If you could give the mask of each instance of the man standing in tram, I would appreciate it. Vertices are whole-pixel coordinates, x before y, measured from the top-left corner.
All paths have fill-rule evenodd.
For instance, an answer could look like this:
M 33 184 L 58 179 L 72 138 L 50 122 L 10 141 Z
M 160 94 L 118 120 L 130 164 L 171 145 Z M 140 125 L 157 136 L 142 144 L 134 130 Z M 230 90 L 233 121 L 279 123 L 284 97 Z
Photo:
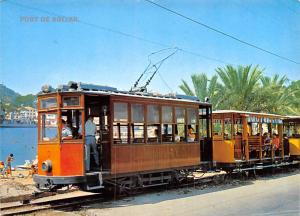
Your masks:
M 91 149 L 92 147 L 93 155 L 98 169 L 100 165 L 99 162 L 99 154 L 97 148 L 95 135 L 97 130 L 96 127 L 95 123 L 93 121 L 93 117 L 91 116 L 89 116 L 85 124 L 85 142 L 86 160 L 86 171 L 89 171 L 90 169 L 90 155 Z

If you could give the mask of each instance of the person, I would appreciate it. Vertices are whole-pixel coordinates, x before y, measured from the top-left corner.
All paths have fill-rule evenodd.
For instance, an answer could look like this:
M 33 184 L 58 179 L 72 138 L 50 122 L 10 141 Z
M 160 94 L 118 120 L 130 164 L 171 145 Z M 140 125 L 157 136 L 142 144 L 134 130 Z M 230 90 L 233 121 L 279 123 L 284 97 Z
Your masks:
M 193 142 L 195 139 L 195 135 L 193 127 L 190 125 L 188 125 L 188 142 Z
M 2 175 L 9 175 L 9 173 L 12 177 L 11 167 L 11 164 L 14 158 L 13 159 L 14 155 L 12 153 L 10 154 L 9 155 L 6 160 L 6 165 L 2 171 Z
M 270 155 L 271 145 L 272 139 L 270 137 L 270 133 L 266 133 L 268 132 L 264 133 L 263 137 L 264 137 L 265 152 L 265 156 L 269 157 L 270 156 L 269 153 Z
M 71 139 L 72 139 L 72 131 L 69 125 L 65 123 L 67 122 L 66 121 L 62 119 L 62 140 Z
M 273 133 L 272 142 L 274 146 L 275 150 L 275 155 L 276 155 L 280 156 L 279 155 L 280 141 L 278 137 L 275 133 Z
M 97 167 L 99 167 L 99 154 L 97 148 L 95 135 L 97 130 L 96 127 L 95 123 L 93 121 L 93 117 L 91 116 L 89 116 L 85 124 L 85 141 L 86 159 L 86 171 L 89 171 L 90 169 L 90 152 L 92 147 L 93 154 Z

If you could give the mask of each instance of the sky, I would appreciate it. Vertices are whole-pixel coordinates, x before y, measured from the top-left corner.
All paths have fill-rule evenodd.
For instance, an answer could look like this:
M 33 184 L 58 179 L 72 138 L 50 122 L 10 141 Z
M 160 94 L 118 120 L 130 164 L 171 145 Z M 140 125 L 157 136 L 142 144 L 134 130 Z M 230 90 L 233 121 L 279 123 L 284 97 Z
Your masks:
M 215 74 L 215 69 L 230 64 L 235 65 L 260 65 L 266 75 L 271 76 L 275 74 L 286 75 L 291 81 L 300 79 L 300 64 L 287 61 L 231 39 L 153 5 L 143 0 L 91 0 L 87 1 L 79 0 L 0 0 L 0 81 L 8 87 L 22 94 L 37 93 L 43 84 L 49 84 L 55 87 L 60 84 L 65 84 L 72 81 L 112 86 L 122 90 L 129 90 L 148 64 L 148 55 L 163 49 L 168 49 L 151 56 L 152 62 L 156 62 L 172 53 L 175 47 L 185 50 L 189 52 L 178 51 L 164 62 L 148 87 L 150 91 L 166 93 L 171 91 L 181 93 L 179 86 L 183 79 L 190 83 L 190 76 L 195 73 L 206 73 L 209 77 Z M 175 0 L 154 0 L 158 3 L 170 9 L 245 41 L 300 63 L 300 0 L 187 0 L 183 1 Z M 70 17 L 78 21 L 57 22 L 53 20 L 58 16 Z M 142 81 L 147 82 L 145 77 Z

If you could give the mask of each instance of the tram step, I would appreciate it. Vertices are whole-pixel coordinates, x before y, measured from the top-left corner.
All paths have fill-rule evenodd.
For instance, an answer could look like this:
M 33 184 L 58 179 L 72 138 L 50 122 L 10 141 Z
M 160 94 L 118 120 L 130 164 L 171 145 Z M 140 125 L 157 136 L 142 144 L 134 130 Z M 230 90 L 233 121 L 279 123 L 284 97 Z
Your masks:
M 102 173 L 100 172 L 89 172 L 91 173 L 86 173 L 87 181 L 87 190 L 94 190 L 104 188 L 103 183 L 102 177 Z

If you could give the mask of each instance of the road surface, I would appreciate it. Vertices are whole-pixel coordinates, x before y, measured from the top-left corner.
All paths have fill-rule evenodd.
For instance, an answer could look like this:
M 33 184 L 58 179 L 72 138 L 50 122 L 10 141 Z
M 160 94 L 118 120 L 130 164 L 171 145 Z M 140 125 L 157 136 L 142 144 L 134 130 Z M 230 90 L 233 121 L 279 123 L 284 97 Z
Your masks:
M 199 216 L 203 215 L 234 216 L 234 215 L 241 216 L 249 215 L 262 216 L 291 215 L 300 216 L 300 171 L 286 174 L 279 174 L 269 177 L 261 177 L 257 180 L 249 180 L 240 182 L 234 181 L 233 183 L 206 188 L 201 187 L 171 190 L 155 193 L 139 195 L 121 200 L 108 202 L 86 206 L 80 212 L 72 212 L 72 214 L 86 215 L 117 216 L 133 216 L 137 215 L 148 216 L 169 216 Z

